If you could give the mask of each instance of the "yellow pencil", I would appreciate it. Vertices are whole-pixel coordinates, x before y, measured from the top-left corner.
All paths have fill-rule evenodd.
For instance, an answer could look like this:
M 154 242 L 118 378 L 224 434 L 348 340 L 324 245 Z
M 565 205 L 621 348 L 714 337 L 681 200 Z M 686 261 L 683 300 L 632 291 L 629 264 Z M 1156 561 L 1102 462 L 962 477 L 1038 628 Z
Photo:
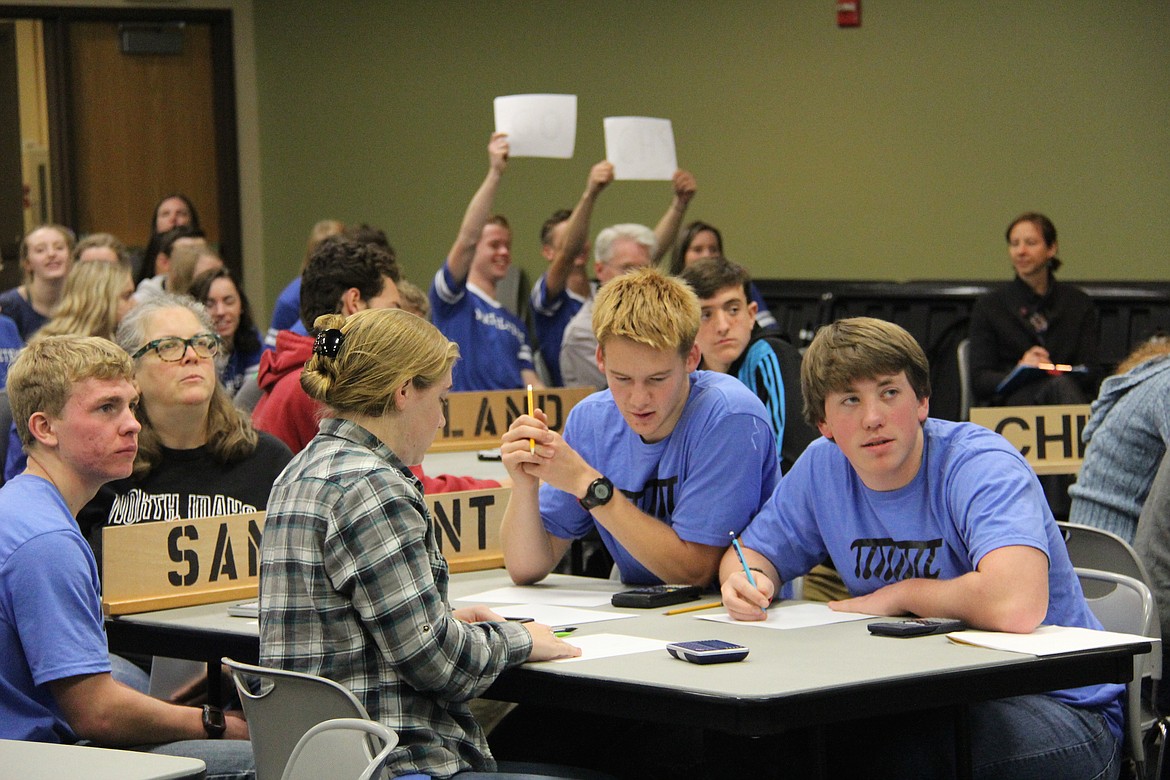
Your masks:
M 529 383 L 527 386 L 527 411 L 529 416 L 534 416 L 533 386 Z M 535 443 L 534 439 L 530 438 L 530 453 L 534 453 L 535 449 Z
M 695 605 L 675 609 L 667 611 L 663 614 L 668 616 L 704 610 L 723 606 L 721 602 L 714 602 L 705 604 Z

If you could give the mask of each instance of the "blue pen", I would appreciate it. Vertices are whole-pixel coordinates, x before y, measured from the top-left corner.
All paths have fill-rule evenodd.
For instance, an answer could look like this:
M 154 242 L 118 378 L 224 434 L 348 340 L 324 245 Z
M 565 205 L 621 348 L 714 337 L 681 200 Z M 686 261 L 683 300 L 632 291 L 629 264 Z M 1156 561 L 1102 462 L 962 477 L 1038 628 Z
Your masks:
M 741 546 L 734 532 L 729 532 L 734 547 L 748 581 L 754 588 L 759 589 L 751 570 L 748 566 Z M 761 608 L 761 612 L 766 612 L 766 608 Z
M 745 574 L 750 584 L 758 590 L 758 586 L 752 573 L 747 563 L 741 546 L 734 532 L 729 532 L 732 542 Z

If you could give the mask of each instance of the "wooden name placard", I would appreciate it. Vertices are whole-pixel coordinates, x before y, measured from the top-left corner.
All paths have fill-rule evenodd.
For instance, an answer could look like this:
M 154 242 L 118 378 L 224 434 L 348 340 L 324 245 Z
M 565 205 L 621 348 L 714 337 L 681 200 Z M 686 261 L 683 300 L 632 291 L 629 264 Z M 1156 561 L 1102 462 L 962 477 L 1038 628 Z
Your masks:
M 1069 405 L 971 408 L 970 413 L 971 422 L 984 426 L 1004 436 L 1032 465 L 1037 474 L 1074 474 L 1078 472 L 1084 456 L 1085 446 L 1082 440 L 1082 434 L 1090 413 L 1090 405 Z
M 516 418 L 527 412 L 527 394 L 525 389 L 501 391 L 450 393 L 447 400 L 446 423 L 429 450 L 436 452 L 466 450 L 498 447 L 501 436 Z M 570 409 L 582 399 L 596 391 L 593 387 L 534 389 L 534 402 L 536 407 L 543 410 L 547 416 L 550 429 L 561 432 Z
M 166 522 L 149 522 L 123 526 L 107 526 L 103 530 L 102 608 L 107 616 L 238 599 L 255 598 L 258 592 L 259 550 L 265 512 L 251 513 Z
M 494 489 L 463 491 L 430 495 L 426 497 L 431 511 L 437 543 L 446 558 L 452 573 L 502 567 L 503 557 L 499 534 L 501 521 L 511 493 L 511 488 L 503 487 Z
M 256 597 L 258 593 L 259 555 L 265 512 L 103 528 L 103 613 L 109 616 Z M 447 559 L 452 573 L 502 567 L 504 563 L 498 531 L 511 493 L 510 487 L 429 495 L 425 498 L 430 508 L 437 544 Z

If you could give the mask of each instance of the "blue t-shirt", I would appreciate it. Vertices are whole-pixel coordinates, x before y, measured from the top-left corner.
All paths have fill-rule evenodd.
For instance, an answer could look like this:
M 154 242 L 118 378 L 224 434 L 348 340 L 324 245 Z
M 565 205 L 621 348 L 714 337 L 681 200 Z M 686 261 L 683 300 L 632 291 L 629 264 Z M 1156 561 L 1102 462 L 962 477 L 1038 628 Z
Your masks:
M 1049 561 L 1049 603 L 1045 624 L 1102 629 L 1086 602 L 1062 538 L 1049 509 L 1042 488 L 1028 463 L 1002 436 L 974 424 L 928 419 L 925 425 L 923 464 L 910 484 L 891 492 L 867 489 L 837 445 L 829 439 L 816 440 L 805 451 L 743 534 L 743 544 L 769 558 L 785 582 L 800 576 L 829 555 L 851 595 L 864 595 L 900 580 L 915 578 L 952 579 L 975 570 L 985 554 L 1006 546 L 1029 546 L 1044 552 Z M 1072 706 L 1099 710 L 1108 719 L 1112 732 L 1120 739 L 1123 719 L 1120 700 L 1123 685 L 1098 685 L 1052 692 L 1048 694 Z
M 560 353 L 564 330 L 568 323 L 587 300 L 566 288 L 556 298 L 549 298 L 546 271 L 534 285 L 531 295 L 533 321 L 540 352 L 548 370 L 551 382 L 555 386 L 563 386 L 563 380 L 560 368 Z
M 670 436 L 648 445 L 625 423 L 609 389 L 588 396 L 570 411 L 563 435 L 567 443 L 597 470 L 602 472 L 642 511 L 667 523 L 683 541 L 718 547 L 729 546 L 731 532 L 738 534 L 770 496 L 778 478 L 776 443 L 763 404 L 733 377 L 713 372 L 699 371 L 690 374 L 691 388 L 682 414 Z M 575 496 L 545 484 L 540 485 L 540 511 L 544 526 L 552 535 L 565 539 L 579 538 L 595 527 L 619 569 L 623 583 L 652 584 L 661 581 L 628 553 L 580 504 Z
M 0 313 L 9 318 L 14 322 L 21 337 L 26 341 L 50 319 L 38 313 L 33 307 L 30 302 L 20 295 L 18 286 L 0 294 Z
M 60 493 L 51 483 L 37 476 L 19 475 L 0 489 L 0 738 L 46 742 L 76 742 L 76 736 L 69 727 L 47 684 L 53 681 L 79 675 L 111 671 L 99 597 L 99 583 L 96 563 Z
M 301 276 L 297 276 L 290 282 L 278 296 L 274 304 L 269 328 L 265 340 L 265 349 L 275 349 L 276 335 L 279 331 L 291 329 L 299 320 L 300 314 L 300 294 L 302 280 Z
M 521 320 L 473 284 L 457 285 L 445 262 L 434 277 L 429 293 L 433 323 L 448 339 L 459 344 L 461 356 L 453 370 L 453 391 L 477 391 L 513 389 L 523 386 L 521 370 L 534 368 L 525 326 Z
M 24 343 L 14 321 L 9 317 L 0 315 L 0 390 L 6 386 L 6 379 L 9 367 L 16 358 Z

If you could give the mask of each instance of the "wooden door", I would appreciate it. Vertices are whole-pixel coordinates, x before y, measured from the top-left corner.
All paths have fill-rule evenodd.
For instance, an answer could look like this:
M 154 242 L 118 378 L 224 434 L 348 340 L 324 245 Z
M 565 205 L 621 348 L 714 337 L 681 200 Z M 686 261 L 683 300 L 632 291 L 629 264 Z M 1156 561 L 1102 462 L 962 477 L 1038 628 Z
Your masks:
M 16 47 L 14 27 L 11 22 L 0 22 L 0 265 L 0 292 L 21 283 L 21 273 L 18 257 L 18 248 L 23 232 L 21 149 Z
M 182 53 L 175 55 L 122 53 L 118 23 L 113 21 L 72 21 L 68 27 L 69 96 L 71 164 L 75 227 L 82 233 L 101 231 L 114 233 L 131 246 L 144 246 L 148 240 L 152 208 L 165 193 L 183 192 L 196 204 L 203 229 L 211 242 L 221 241 L 220 162 L 217 158 L 216 108 L 211 25 L 204 23 L 184 23 Z

